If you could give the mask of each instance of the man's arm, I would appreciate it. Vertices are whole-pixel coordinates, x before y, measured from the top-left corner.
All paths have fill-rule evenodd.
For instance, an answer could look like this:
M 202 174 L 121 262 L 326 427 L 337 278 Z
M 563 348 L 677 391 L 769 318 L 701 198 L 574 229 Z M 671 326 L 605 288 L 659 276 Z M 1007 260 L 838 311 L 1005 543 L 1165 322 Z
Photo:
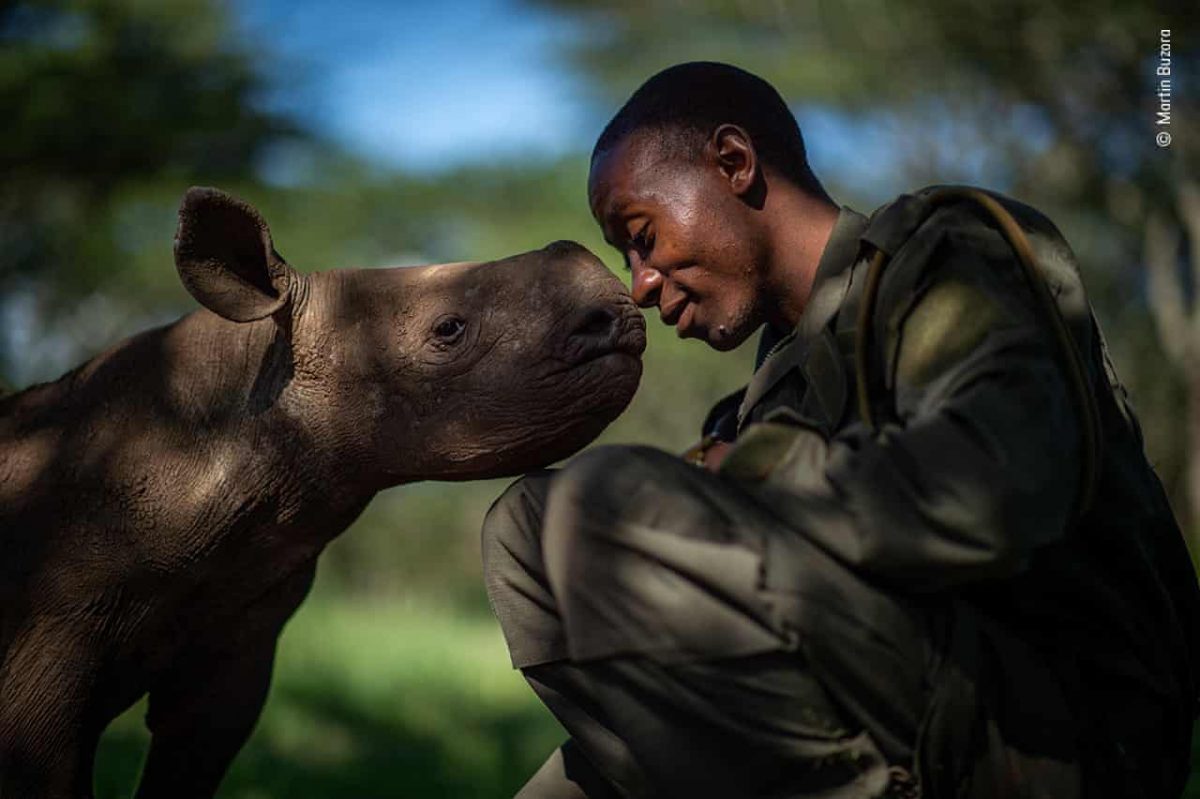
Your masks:
M 1063 536 L 1077 496 L 1080 466 L 1079 426 L 1053 339 L 1016 264 L 998 258 L 994 234 L 959 232 L 946 237 L 925 270 L 925 289 L 899 325 L 894 359 L 896 419 L 882 424 L 877 432 L 855 422 L 824 443 L 815 432 L 800 430 L 794 446 L 763 482 L 747 485 L 771 510 L 815 543 L 864 572 L 911 590 L 936 590 L 972 581 L 1020 572 L 1032 551 Z

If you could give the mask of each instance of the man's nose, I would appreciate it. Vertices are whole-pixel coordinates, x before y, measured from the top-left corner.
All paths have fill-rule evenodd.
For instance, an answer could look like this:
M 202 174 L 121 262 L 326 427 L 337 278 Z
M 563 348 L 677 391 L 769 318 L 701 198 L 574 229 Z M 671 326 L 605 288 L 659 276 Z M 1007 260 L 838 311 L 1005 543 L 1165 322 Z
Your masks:
M 661 290 L 663 279 L 661 273 L 654 269 L 641 265 L 633 265 L 632 270 L 632 280 L 631 295 L 638 306 L 645 308 L 654 307 L 657 303 Z

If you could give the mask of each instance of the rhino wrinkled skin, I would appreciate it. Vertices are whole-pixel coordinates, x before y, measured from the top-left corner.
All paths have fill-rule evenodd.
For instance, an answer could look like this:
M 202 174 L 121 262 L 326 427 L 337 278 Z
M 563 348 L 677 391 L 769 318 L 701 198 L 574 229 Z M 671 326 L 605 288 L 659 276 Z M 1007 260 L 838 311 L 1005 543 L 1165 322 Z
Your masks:
M 148 692 L 151 745 L 138 797 L 210 796 L 252 728 L 265 700 L 278 633 L 310 588 L 317 556 L 383 488 L 421 479 L 463 480 L 519 473 L 563 458 L 585 445 L 626 407 L 640 379 L 645 322 L 620 283 L 588 250 L 569 242 L 491 262 L 298 274 L 274 251 L 268 227 L 254 208 L 214 189 L 191 189 L 184 198 L 174 250 L 182 282 L 205 308 L 120 343 L 59 379 L 0 400 L 0 798 L 89 797 L 96 742 L 110 720 Z

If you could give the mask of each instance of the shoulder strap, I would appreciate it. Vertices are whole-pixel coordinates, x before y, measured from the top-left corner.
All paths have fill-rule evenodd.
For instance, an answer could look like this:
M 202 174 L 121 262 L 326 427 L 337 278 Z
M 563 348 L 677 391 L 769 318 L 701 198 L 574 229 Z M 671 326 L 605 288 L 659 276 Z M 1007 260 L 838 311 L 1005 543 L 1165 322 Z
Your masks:
M 1101 430 L 1096 399 L 1089 383 L 1082 355 L 1036 263 L 1031 245 L 1023 230 L 1010 213 L 993 197 L 979 189 L 961 186 L 943 186 L 915 195 L 905 195 L 877 215 L 862 236 L 862 240 L 874 248 L 857 312 L 854 364 L 857 406 L 861 419 L 869 426 L 877 429 L 871 398 L 871 375 L 868 364 L 875 307 L 883 272 L 887 263 L 935 209 L 952 203 L 967 202 L 980 207 L 989 221 L 996 226 L 1014 251 L 1035 296 L 1040 310 L 1053 332 L 1058 346 L 1059 358 L 1071 386 L 1081 428 L 1082 446 L 1081 481 L 1075 517 L 1083 515 L 1091 505 L 1098 476 Z

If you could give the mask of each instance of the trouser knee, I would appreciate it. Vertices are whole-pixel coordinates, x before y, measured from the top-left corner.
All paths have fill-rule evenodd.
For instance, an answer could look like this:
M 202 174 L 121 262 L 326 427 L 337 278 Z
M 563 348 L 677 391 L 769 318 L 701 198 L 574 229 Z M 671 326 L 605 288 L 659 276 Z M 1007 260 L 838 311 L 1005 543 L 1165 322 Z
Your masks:
M 567 653 L 557 608 L 546 579 L 541 540 L 542 522 L 547 495 L 554 473 L 546 471 L 530 474 L 514 482 L 492 506 L 485 517 L 481 533 L 482 565 L 489 602 L 506 639 L 514 668 L 564 658 Z
M 600 447 L 582 455 L 557 475 L 547 496 L 542 542 L 547 579 L 565 628 L 571 657 L 579 661 L 632 652 L 660 657 L 727 657 L 778 649 L 783 641 L 768 621 L 769 609 L 757 592 L 761 555 L 739 529 L 731 486 L 667 453 L 644 447 Z
M 660 503 L 667 499 L 653 484 L 652 460 L 661 453 L 645 447 L 607 446 L 592 449 L 577 457 L 557 474 L 545 498 L 545 512 L 541 543 L 547 575 L 561 601 L 570 602 L 573 595 L 594 585 L 598 579 L 611 579 L 610 568 L 624 530 L 632 524 L 645 524 L 645 502 Z
M 549 485 L 554 471 L 540 471 L 523 476 L 512 483 L 491 506 L 485 515 L 481 530 L 481 546 L 482 568 L 489 590 L 495 578 L 501 578 L 514 566 L 526 565 L 533 566 L 541 561 L 541 528 Z
M 697 490 L 689 478 L 700 474 L 699 470 L 667 452 L 648 447 L 619 445 L 594 448 L 580 455 L 556 474 L 546 499 L 542 545 L 552 582 L 568 584 L 581 575 L 571 569 L 583 566 L 601 550 L 626 537 L 630 529 L 655 530 L 675 536 L 726 541 L 731 537 L 718 531 L 725 523 L 720 513 L 714 513 L 703 490 Z

